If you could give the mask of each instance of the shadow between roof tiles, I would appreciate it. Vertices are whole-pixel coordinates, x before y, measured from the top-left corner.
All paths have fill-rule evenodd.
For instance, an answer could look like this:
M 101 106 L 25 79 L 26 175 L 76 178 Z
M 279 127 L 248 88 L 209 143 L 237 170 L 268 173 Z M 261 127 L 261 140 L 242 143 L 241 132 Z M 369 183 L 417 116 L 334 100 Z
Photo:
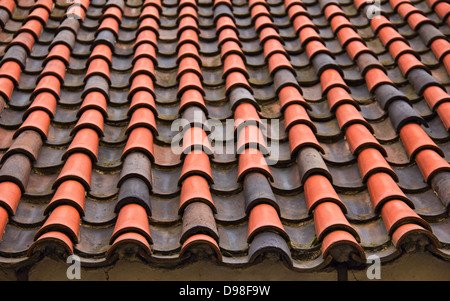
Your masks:
M 77 254 L 86 266 L 107 265 L 124 258 L 134 258 L 159 267 L 173 267 L 206 257 L 219 264 L 244 267 L 268 257 L 280 259 L 292 270 L 318 270 L 343 262 L 352 267 L 364 267 L 365 257 L 374 254 L 389 262 L 404 252 L 426 250 L 448 261 L 448 206 L 449 202 L 448 151 L 448 59 L 448 12 L 444 1 L 381 1 L 383 15 L 370 19 L 366 18 L 370 6 L 360 1 L 199 1 L 145 1 L 139 4 L 120 1 L 78 1 L 68 4 L 39 0 L 34 5 L 5 1 L 0 5 L 1 47 L 3 55 L 0 65 L 1 116 L 0 121 L 0 209 L 3 235 L 0 244 L 2 263 L 26 267 L 44 256 Z M 225 130 L 215 142 L 207 125 L 212 118 L 224 125 L 232 119 L 235 127 Z M 173 130 L 173 122 L 181 117 L 186 121 L 182 129 Z M 232 154 L 224 153 L 223 142 L 234 141 Z M 270 148 L 278 144 L 278 161 L 272 162 Z M 278 129 L 264 127 L 264 120 L 281 124 Z M 171 142 L 178 141 L 183 154 L 174 153 Z

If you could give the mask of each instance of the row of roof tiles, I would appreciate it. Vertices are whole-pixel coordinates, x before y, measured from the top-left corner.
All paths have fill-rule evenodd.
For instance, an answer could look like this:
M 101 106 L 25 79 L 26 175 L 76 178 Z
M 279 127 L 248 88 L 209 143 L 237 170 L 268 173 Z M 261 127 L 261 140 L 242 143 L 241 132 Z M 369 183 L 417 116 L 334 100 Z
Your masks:
M 279 103 L 289 146 L 291 160 L 297 163 L 299 179 L 303 188 L 308 218 L 312 218 L 318 243 L 321 247 L 321 265 L 332 259 L 339 262 L 363 263 L 367 252 L 360 246 L 361 236 L 347 218 L 348 208 L 336 192 L 335 181 L 323 156 L 326 152 L 317 136 L 317 127 L 311 116 L 311 105 L 304 97 L 283 38 L 266 1 L 249 1 L 248 8 Z M 427 245 L 437 253 L 441 243 L 428 223 L 414 211 L 415 205 L 399 186 L 399 177 L 386 159 L 387 151 L 374 136 L 374 129 L 361 113 L 361 109 L 344 77 L 345 73 L 324 41 L 305 4 L 299 0 L 292 0 L 282 4 L 300 42 L 320 81 L 321 92 L 347 141 L 358 167 L 361 181 L 366 185 L 375 214 L 379 214 L 395 247 L 400 249 L 406 245 L 418 248 Z M 156 82 L 159 77 L 158 73 L 161 14 L 165 7 L 159 1 L 145 1 L 138 19 L 127 98 L 130 104 L 126 112 L 130 119 L 126 126 L 124 147 L 120 156 L 121 166 L 117 184 L 118 194 L 114 207 L 117 218 L 108 241 L 106 260 L 113 258 L 131 246 L 141 249 L 140 256 L 151 261 L 153 239 L 149 222 L 153 211 L 150 199 L 155 190 L 153 168 L 156 158 L 154 140 L 159 134 Z M 78 119 L 69 134 L 73 137 L 62 155 L 63 165 L 51 186 L 54 192 L 43 213 L 49 216 L 34 234 L 34 242 L 26 252 L 30 258 L 56 242 L 69 254 L 74 252 L 74 246 L 80 243 L 80 226 L 86 213 L 85 198 L 92 186 L 92 171 L 97 161 L 110 105 L 111 69 L 125 6 L 122 1 L 109 1 L 100 7 L 102 11 L 86 65 L 81 105 L 76 114 Z M 278 180 L 267 163 L 267 147 L 264 142 L 260 119 L 261 106 L 255 98 L 239 28 L 235 21 L 232 1 L 218 0 L 213 3 L 213 21 L 223 69 L 222 76 L 234 119 L 238 153 L 236 181 L 242 185 L 246 214 L 248 218 L 246 241 L 252 258 L 265 251 L 276 250 L 292 265 L 291 236 L 282 220 L 280 205 L 271 183 Z M 180 103 L 179 114 L 190 122 L 183 130 L 181 163 L 182 167 L 176 184 L 181 189 L 176 213 L 181 218 L 180 257 L 203 245 L 209 246 L 219 261 L 224 261 L 221 237 L 215 216 L 219 211 L 211 194 L 213 185 L 228 179 L 213 177 L 212 164 L 213 151 L 203 124 L 193 119 L 198 114 L 205 120 L 210 110 L 205 101 L 206 92 L 203 83 L 198 4 L 194 1 L 180 1 L 176 6 L 177 49 L 176 96 Z M 80 26 L 91 5 L 87 2 L 76 2 L 83 10 L 66 11 L 66 16 L 75 14 L 77 18 L 64 17 L 56 30 L 30 98 L 31 103 L 23 115 L 23 122 L 13 135 L 14 141 L 3 155 L 0 173 L 3 229 L 14 214 L 26 189 L 33 163 L 39 158 L 58 104 Z M 319 1 L 320 8 L 341 46 L 356 65 L 370 92 L 386 112 L 411 162 L 415 161 L 425 182 L 434 188 L 440 200 L 448 207 L 448 165 L 441 150 L 422 127 L 428 124 L 410 105 L 409 100 L 390 78 L 388 72 L 362 38 L 337 1 Z M 384 15 L 370 19 L 370 25 L 419 96 L 423 96 L 448 131 L 448 95 L 445 88 L 418 58 L 419 56 Z M 0 75 L 2 96 L 8 104 L 35 44 L 52 11 L 52 2 L 39 0 L 30 9 L 30 17 L 36 9 L 45 9 L 47 17 L 38 21 L 29 17 L 5 49 Z M 445 63 L 448 58 L 448 39 L 425 15 L 408 1 L 391 2 L 392 9 L 400 14 L 432 50 L 438 60 Z M 370 4 L 355 2 L 359 10 L 371 10 Z

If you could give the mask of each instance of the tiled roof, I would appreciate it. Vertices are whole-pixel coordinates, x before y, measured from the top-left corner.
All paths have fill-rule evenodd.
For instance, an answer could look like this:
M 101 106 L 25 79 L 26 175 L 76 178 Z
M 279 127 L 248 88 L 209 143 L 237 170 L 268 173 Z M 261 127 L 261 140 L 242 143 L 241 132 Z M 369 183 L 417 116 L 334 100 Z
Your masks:
M 273 253 L 291 269 L 300 271 L 320 270 L 341 262 L 350 267 L 364 266 L 369 255 L 378 255 L 382 262 L 390 262 L 407 252 L 426 251 L 446 261 L 450 260 L 450 163 L 450 41 L 450 4 L 445 0 L 393 0 L 380 2 L 361 0 L 144 0 L 76 0 L 72 2 L 44 0 L 0 0 L 0 159 L 0 267 L 27 267 L 47 256 L 77 254 L 85 267 L 105 266 L 127 257 L 160 267 L 170 267 L 201 258 L 233 267 L 246 267 Z

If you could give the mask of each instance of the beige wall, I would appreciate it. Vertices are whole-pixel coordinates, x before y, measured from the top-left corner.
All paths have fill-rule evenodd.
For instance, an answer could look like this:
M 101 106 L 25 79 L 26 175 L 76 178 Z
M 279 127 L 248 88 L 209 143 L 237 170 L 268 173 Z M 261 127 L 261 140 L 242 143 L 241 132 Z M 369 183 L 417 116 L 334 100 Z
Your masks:
M 155 269 L 141 263 L 121 260 L 114 266 L 98 269 L 81 269 L 81 280 L 91 281 L 106 280 L 144 280 L 148 281 L 155 280 L 169 281 L 186 280 L 209 280 L 264 281 L 288 281 L 329 280 L 333 281 L 337 279 L 336 271 L 325 273 L 301 273 L 288 270 L 282 263 L 266 260 L 246 269 L 231 269 L 226 267 L 214 265 L 209 262 L 198 262 L 176 269 Z M 408 281 L 423 280 L 443 280 L 450 281 L 450 263 L 439 260 L 428 253 L 418 253 L 410 255 L 405 255 L 390 264 L 382 265 L 381 270 L 381 280 L 404 280 Z M 62 261 L 57 261 L 49 258 L 45 258 L 34 266 L 29 272 L 29 280 L 67 280 L 66 275 L 67 264 Z M 348 271 L 348 280 L 367 280 L 365 271 Z M 0 271 L 0 280 L 15 280 L 15 275 L 4 271 Z

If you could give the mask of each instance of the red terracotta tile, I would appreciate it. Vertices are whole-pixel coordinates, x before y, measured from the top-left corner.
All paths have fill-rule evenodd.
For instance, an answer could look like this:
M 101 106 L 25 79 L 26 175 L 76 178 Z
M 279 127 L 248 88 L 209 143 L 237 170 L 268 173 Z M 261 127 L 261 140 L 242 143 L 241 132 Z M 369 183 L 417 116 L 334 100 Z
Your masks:
M 408 16 L 407 21 L 411 28 L 415 31 L 417 31 L 422 25 L 426 24 L 430 24 L 435 26 L 435 23 L 430 19 L 423 15 L 421 10 L 421 13 L 414 13 Z
M 103 137 L 104 135 L 103 128 L 104 130 L 104 117 L 100 111 L 95 109 L 87 109 L 89 110 L 85 110 L 79 119 L 77 123 L 70 133 L 71 135 L 75 135 L 79 130 L 87 128 L 91 129 L 95 131 L 99 137 Z
M 100 92 L 96 91 L 92 91 L 86 95 L 80 108 L 78 112 L 77 111 L 77 116 L 80 117 L 82 113 L 86 111 L 86 110 L 95 109 L 102 113 L 102 114 L 106 119 L 107 115 L 107 104 L 106 97 Z
M 247 89 L 251 92 L 253 93 L 253 91 L 250 85 L 247 80 L 246 75 L 240 72 L 232 72 L 227 75 L 226 80 L 226 94 L 228 95 L 231 91 L 233 89 L 237 87 L 242 87 Z
M 355 30 L 355 28 L 352 24 L 347 18 L 346 16 L 340 15 L 336 15 L 330 20 L 329 18 L 331 27 L 334 33 L 337 34 L 342 28 L 347 27 L 351 28 L 351 29 Z
M 245 175 L 251 172 L 258 172 L 265 175 L 267 177 L 273 182 L 273 177 L 267 165 L 267 163 L 263 155 L 259 150 L 253 149 L 246 149 L 239 155 L 238 166 L 238 183 L 244 180 Z
M 19 34 L 23 32 L 26 32 L 32 34 L 35 40 L 39 39 L 39 37 L 43 28 L 43 25 L 40 20 L 33 19 L 29 19 L 29 20 L 25 22 L 25 24 L 15 33 Z
M 391 5 L 391 6 L 394 11 L 397 11 L 398 7 L 402 4 L 407 3 L 405 4 L 409 4 L 411 3 L 410 0 L 391 0 L 389 1 Z
M 430 47 L 438 60 L 444 59 L 443 58 L 444 56 L 450 53 L 450 43 L 448 40 L 441 38 L 435 40 L 431 43 Z
M 333 69 L 327 69 L 321 74 L 320 79 L 322 90 L 322 95 L 324 96 L 328 94 L 329 90 L 335 87 L 340 87 L 344 89 L 349 93 L 351 93 L 351 92 L 341 75 L 337 70 Z
M 35 40 L 34 35 L 28 32 L 22 32 L 16 36 L 8 45 L 6 49 L 8 49 L 14 45 L 18 45 L 22 47 L 30 54 L 32 49 L 35 42 Z
M 4 77 L 0 77 L 0 94 L 7 102 L 10 99 L 14 89 L 14 83 L 10 78 Z
M 192 246 L 197 245 L 207 245 L 212 248 L 216 255 L 218 260 L 222 262 L 222 255 L 220 251 L 220 249 L 216 241 L 211 236 L 204 234 L 195 234 L 191 236 L 182 244 L 180 252 L 180 257 L 182 257 Z
M 97 58 L 95 59 L 94 59 L 89 62 L 89 66 L 85 77 L 84 79 L 85 81 L 91 76 L 98 75 L 103 77 L 108 80 L 109 84 L 111 82 L 110 78 L 109 65 L 107 61 L 101 58 Z
M 404 54 L 408 53 L 412 55 L 417 56 L 417 54 L 408 44 L 403 41 L 399 40 L 392 42 L 389 46 L 389 51 L 392 57 L 397 62 L 398 62 L 398 58 Z
M 71 51 L 69 47 L 67 45 L 63 44 L 55 44 L 51 49 L 49 53 L 44 61 L 44 64 L 48 61 L 55 59 L 58 59 L 63 61 L 66 66 L 70 65 L 69 64 L 70 57 Z M 108 49 L 110 48 L 106 46 Z
M 143 107 L 135 110 L 134 111 L 131 117 L 126 133 L 128 133 L 134 129 L 138 127 L 145 127 L 151 130 L 154 134 L 156 137 L 158 132 L 157 129 L 155 117 L 153 111 L 147 108 Z
M 225 57 L 223 64 L 224 64 L 223 73 L 223 78 L 225 78 L 232 72 L 240 72 L 246 76 L 246 78 L 250 78 L 248 73 L 244 62 L 241 56 L 236 54 L 230 54 Z
M 145 237 L 137 233 L 133 232 L 127 232 L 122 234 L 115 239 L 111 246 L 108 250 L 106 254 L 106 258 L 109 259 L 113 258 L 116 253 L 116 250 L 121 249 L 122 245 L 125 249 L 130 245 L 138 245 L 143 252 L 138 253 L 142 256 L 145 254 L 146 256 L 150 256 L 152 252 L 150 246 L 150 245 Z
M 406 20 L 412 15 L 416 13 L 418 13 L 423 14 L 422 10 L 414 6 L 410 3 L 406 2 L 404 2 L 397 6 L 397 12 Z
M 38 75 L 37 81 L 38 81 L 42 78 L 49 75 L 56 77 L 60 82 L 62 85 L 64 82 L 66 70 L 66 66 L 64 62 L 64 61 L 57 59 L 52 59 L 46 63 L 45 67 L 39 76 Z
M 142 57 L 147 57 L 153 60 L 153 64 L 158 67 L 158 62 L 156 58 L 156 53 L 155 46 L 151 44 L 147 43 L 143 43 L 138 46 L 135 49 L 133 62 Z M 185 44 L 186 46 L 191 44 Z M 181 52 L 181 47 L 180 50 Z
M 447 131 L 450 129 L 450 103 L 446 102 L 443 103 L 436 107 L 436 110 L 443 124 Z
M 115 34 L 117 36 L 118 36 L 119 28 L 119 22 L 114 18 L 106 18 L 102 20 L 99 27 L 98 26 L 97 32 L 99 32 L 103 30 L 109 30 Z
M 133 129 L 129 135 L 126 145 L 122 154 L 121 159 L 123 160 L 128 153 L 135 151 L 139 151 L 144 153 L 150 158 L 152 162 L 154 161 L 153 148 L 153 136 L 152 131 L 147 128 L 141 127 Z
M 181 32 L 178 42 L 177 47 L 180 47 L 182 44 L 187 43 L 194 44 L 199 50 L 200 46 L 198 38 L 198 35 L 196 31 L 191 29 L 186 29 Z M 227 30 L 225 30 L 221 32 L 225 32 Z
M 319 143 L 312 129 L 308 125 L 302 124 L 295 124 L 289 131 L 289 142 L 291 153 L 291 158 L 295 158 L 296 153 L 303 147 L 313 147 L 320 151 L 320 152 L 325 153 L 322 147 Z
M 417 224 L 431 231 L 431 229 L 427 222 L 417 215 L 406 203 L 401 200 L 390 200 L 382 207 L 381 212 L 382 218 L 389 235 L 392 235 L 397 228 L 402 225 L 408 223 Z
M 340 42 L 340 43 L 344 49 L 351 41 L 359 41 L 363 43 L 364 43 L 364 41 L 360 36 L 353 28 L 349 27 L 341 27 L 341 28 L 337 33 L 337 37 Z
M 243 152 L 245 148 L 252 148 L 260 150 L 262 154 L 267 155 L 269 152 L 265 141 L 266 139 L 262 133 L 259 127 L 255 125 L 247 125 L 239 130 L 238 134 L 237 145 L 237 149 L 236 153 L 239 155 Z
M 265 42 L 270 39 L 277 39 L 283 44 L 284 44 L 284 40 L 281 37 L 276 29 L 272 27 L 266 27 L 260 30 L 259 36 L 260 44 L 263 45 L 264 45 Z
M 178 16 L 178 20 L 179 20 L 185 17 L 190 16 L 196 19 L 198 18 L 197 10 L 194 7 L 190 6 L 184 6 L 179 12 Z
M 437 173 L 443 171 L 450 171 L 450 164 L 435 151 L 430 149 L 426 149 L 421 151 L 416 154 L 416 162 L 424 178 L 425 182 L 427 182 Z
M 224 4 L 230 7 L 231 8 L 232 8 L 232 4 L 231 0 L 215 0 L 213 4 L 213 8 L 214 8 L 219 5 L 222 4 Z
M 74 207 L 67 205 L 62 205 L 57 207 L 53 210 L 48 218 L 44 224 L 35 235 L 35 240 L 39 238 L 43 234 L 47 232 L 54 231 L 60 232 L 66 234 L 74 244 L 78 243 L 79 239 L 80 216 L 78 212 Z
M 44 141 L 45 140 L 46 140 L 50 124 L 50 117 L 46 112 L 39 110 L 35 110 L 28 115 L 26 119 L 22 124 L 19 129 L 15 132 L 14 137 L 16 137 L 22 132 L 26 130 L 33 130 L 39 133 Z
M 305 27 L 309 27 L 313 29 L 316 29 L 316 26 L 307 15 L 297 15 L 293 21 L 292 23 L 295 30 L 298 35 Z M 288 12 L 291 13 L 291 10 Z
M 325 236 L 332 232 L 340 230 L 346 231 L 350 233 L 359 241 L 359 236 L 358 234 L 349 223 L 345 217 L 340 207 L 336 203 L 332 202 L 322 202 L 316 206 L 313 214 L 314 218 L 314 223 L 318 242 L 322 242 Z
M 347 142 L 349 146 L 350 150 L 355 157 L 363 150 L 367 148 L 373 148 L 378 150 L 383 156 L 387 157 L 387 153 L 384 148 L 373 135 L 367 127 L 364 124 L 356 123 L 351 125 L 347 128 L 345 133 Z
M 8 222 L 8 212 L 4 209 L 6 208 L 0 207 L 0 240 L 1 240 L 4 234 L 6 226 Z
M 370 199 L 372 203 L 375 213 L 380 213 L 380 210 L 387 201 L 395 199 L 396 200 L 402 200 L 409 206 L 413 209 L 415 208 L 414 204 L 403 192 L 399 187 L 392 177 L 388 174 L 383 172 L 379 172 L 372 175 L 368 178 L 367 183 L 368 190 L 370 195 Z
M 261 0 L 249 0 L 248 3 L 249 8 L 251 9 L 253 6 L 258 5 L 262 5 L 268 9 L 269 7 L 267 3 L 265 2 L 267 1 Z
M 347 209 L 340 199 L 333 187 L 328 178 L 327 178 L 322 175 L 317 174 L 309 176 L 304 184 L 305 197 L 308 213 L 311 215 L 316 207 L 321 203 L 326 202 L 332 202 L 336 204 L 341 208 L 342 212 L 347 213 Z
M 181 112 L 185 110 L 187 108 L 191 106 L 197 106 L 201 108 L 206 114 L 207 112 L 207 108 L 203 99 L 203 95 L 198 90 L 194 89 L 189 89 L 185 91 L 181 97 L 180 106 L 179 111 Z
M 20 187 L 16 184 L 12 182 L 5 181 L 0 183 L 0 204 L 1 208 L 3 208 L 7 211 L 9 216 L 14 215 L 16 211 L 18 205 L 21 198 L 22 194 Z
M 189 43 L 182 44 L 179 48 L 177 56 L 177 63 L 180 63 L 182 59 L 183 59 L 186 57 L 191 57 L 195 58 L 201 65 L 201 61 L 197 46 L 193 44 Z
M 254 206 L 250 212 L 248 226 L 247 242 L 251 242 L 254 237 L 259 233 L 267 231 L 276 232 L 289 241 L 289 237 L 281 223 L 280 219 L 276 210 L 274 207 L 268 204 L 261 204 Z
M 7 61 L 2 64 L 2 65 L 0 69 L 0 77 L 5 77 L 13 81 L 14 86 L 18 86 L 20 77 L 22 71 L 20 66 L 17 62 L 13 61 Z
M 339 106 L 343 104 L 349 104 L 355 106 L 359 111 L 360 109 L 359 104 L 355 101 L 353 99 L 350 95 L 347 90 L 341 87 L 337 86 L 338 87 L 331 88 L 327 94 L 328 106 L 329 104 L 330 112 L 334 113 Z
M 38 7 L 42 7 L 46 9 L 50 14 L 53 8 L 53 1 L 51 0 L 38 0 L 38 2 L 37 0 L 33 6 L 33 10 L 34 9 Z
M 228 41 L 233 41 L 239 44 L 240 44 L 240 41 L 238 36 L 234 29 L 226 28 L 222 30 L 221 30 L 219 34 L 218 35 L 218 45 L 220 48 L 222 44 Z
M 335 255 L 338 256 L 337 260 L 342 256 L 357 256 L 362 259 L 366 258 L 365 257 L 365 253 L 361 246 L 358 243 L 353 235 L 346 231 L 341 230 L 337 230 L 331 232 L 325 236 L 322 242 L 321 247 L 322 253 L 324 258 Z M 347 251 L 350 246 L 351 250 L 347 255 L 342 254 L 342 251 L 338 250 L 336 254 L 333 254 L 333 249 L 338 247 L 344 244 Z M 358 255 L 354 254 L 357 253 Z
M 246 58 L 241 48 L 241 46 L 235 41 L 231 40 L 223 43 L 220 48 L 221 53 L 221 57 L 222 61 L 227 57 L 225 56 L 232 54 L 239 54 L 244 61 L 245 63 L 246 59 Z
M 280 110 L 283 111 L 290 105 L 293 104 L 297 104 L 301 105 L 306 108 L 304 109 L 310 110 L 312 109 L 310 105 L 306 102 L 299 90 L 295 87 L 291 86 L 285 86 L 280 90 L 278 95 L 279 99 L 280 106 Z
M 178 10 L 180 10 L 185 7 L 187 7 L 185 6 L 191 7 L 195 9 L 197 9 L 197 4 L 195 0 L 180 0 L 178 6 Z
M 255 25 L 254 24 L 256 32 L 259 33 L 263 28 L 267 27 L 271 27 L 277 30 L 276 25 L 275 25 L 270 17 L 265 15 L 261 15 L 254 21 Z
M 90 62 L 91 60 L 98 59 L 102 59 L 108 62 L 109 65 L 112 65 L 112 52 L 111 48 L 104 44 L 99 44 L 95 46 L 91 53 L 87 62 Z
M 450 8 L 450 4 L 446 2 L 440 2 L 439 4 L 438 2 L 434 8 L 435 13 L 442 19 L 445 20 L 447 20 L 447 25 L 450 21 L 449 22 Z
M 346 15 L 338 5 L 334 4 L 330 4 L 325 7 L 323 11 L 324 14 L 327 19 L 330 20 L 334 17 L 337 16 L 343 16 L 345 17 Z
M 433 110 L 435 110 L 438 106 L 444 102 L 449 102 L 450 100 L 450 95 L 446 92 L 440 87 L 436 86 L 430 86 L 424 90 L 423 95 L 429 107 Z
M 292 10 L 290 9 L 295 8 L 299 7 L 304 8 L 305 4 L 300 0 L 285 0 L 284 3 L 286 10 Z
M 398 57 L 398 64 L 401 71 L 404 76 L 407 77 L 408 73 L 412 70 L 418 68 L 420 68 L 430 72 L 428 68 L 420 61 L 413 55 L 409 53 L 405 53 Z
M 68 7 L 66 13 L 65 12 L 65 17 L 77 16 L 80 20 L 84 20 L 86 12 L 87 9 L 79 9 L 78 6 L 74 5 L 72 5 Z
M 358 156 L 358 164 L 361 176 L 363 183 L 365 183 L 369 177 L 375 173 L 379 172 L 383 172 L 387 173 L 392 176 L 395 181 L 399 181 L 398 177 L 391 167 L 387 162 L 380 152 L 376 149 L 370 148 L 362 150 Z
M 148 43 L 157 48 L 157 37 L 156 33 L 152 30 L 143 30 L 138 34 L 134 47 L 138 47 L 141 43 Z
M 96 131 L 90 128 L 83 128 L 78 130 L 73 139 L 67 150 L 63 155 L 63 160 L 72 154 L 77 153 L 85 153 L 96 163 L 98 156 L 99 139 L 98 135 Z
M 320 41 L 312 40 L 306 46 L 306 51 L 308 56 L 310 60 L 316 55 L 320 53 L 325 53 L 331 56 L 333 56 L 333 55 L 329 49 L 321 42 Z
M 140 21 L 137 33 L 138 34 L 142 31 L 146 30 L 150 30 L 154 31 L 157 36 L 159 36 L 159 26 L 158 21 L 160 21 L 156 19 L 151 17 L 147 17 Z
M 180 200 L 179 206 L 178 213 L 181 216 L 184 210 L 190 203 L 195 202 L 203 202 L 209 206 L 210 206 L 213 213 L 217 213 L 217 211 L 212 198 L 211 195 L 208 181 L 204 177 L 197 175 L 193 175 L 186 178 L 183 182 L 181 187 Z
M 145 0 L 143 6 L 145 7 L 149 5 L 152 5 L 158 8 L 161 13 L 162 7 L 161 0 Z
M 307 43 L 308 43 L 313 40 L 316 40 L 320 42 L 324 42 L 323 41 L 316 29 L 308 26 L 301 29 L 299 33 L 299 37 L 302 47 L 306 47 Z
M 73 254 L 73 244 L 71 240 L 66 234 L 56 231 L 50 231 L 45 233 L 44 233 L 32 244 L 28 250 L 27 255 L 27 256 L 31 257 L 36 250 L 38 250 L 41 245 L 45 245 L 47 243 L 55 243 L 62 246 L 67 254 L 69 255 Z
M 158 113 L 156 107 L 154 98 L 153 98 L 152 94 L 147 91 L 137 91 L 133 96 L 131 102 L 130 107 L 128 111 L 128 116 L 131 116 L 136 109 L 141 108 L 146 108 L 150 109 L 153 113 L 155 115 L 159 114 Z
M 341 130 L 345 131 L 345 129 L 349 126 L 353 124 L 358 123 L 365 125 L 372 133 L 373 131 L 372 126 L 367 122 L 361 114 L 356 107 L 351 104 L 344 103 L 337 107 L 336 112 L 336 118 L 338 122 L 338 124 Z
M 194 73 L 195 73 L 202 81 L 203 77 L 199 62 L 195 58 L 191 57 L 185 57 L 179 62 L 177 75 L 177 79 L 178 79 L 185 73 L 189 72 Z
M 78 211 L 80 216 L 84 216 L 85 193 L 85 189 L 83 185 L 79 182 L 74 180 L 68 180 L 61 183 L 61 184 L 57 189 L 50 202 L 46 208 L 43 214 L 47 215 L 57 207 L 62 205 L 66 205 L 70 206 L 74 208 Z
M 377 68 L 373 68 L 373 69 L 368 70 L 365 76 L 366 84 L 369 91 L 369 92 L 373 93 L 378 86 L 385 84 L 389 84 L 395 86 L 393 82 L 381 69 Z
M 5 9 L 10 13 L 8 14 L 12 15 L 16 5 L 15 1 L 1 1 L 0 3 L 0 7 Z
M 92 168 L 92 163 L 91 158 L 87 155 L 83 153 L 72 153 L 67 159 L 58 177 L 55 181 L 52 187 L 55 189 L 63 182 L 69 180 L 74 180 L 78 181 L 83 184 L 83 185 L 88 192 L 90 189 L 91 178 Z
M 374 52 L 363 43 L 361 41 L 357 40 L 353 40 L 346 45 L 346 49 L 347 53 L 352 60 L 355 62 L 359 55 L 360 55 L 364 53 L 368 53 L 373 55 L 376 56 Z
M 122 18 L 122 11 L 119 7 L 115 6 L 109 6 L 103 13 L 101 17 L 100 18 L 100 22 L 107 18 L 114 18 L 117 22 L 121 22 Z
M 61 84 L 58 78 L 52 75 L 49 75 L 42 77 L 39 81 L 35 89 L 32 94 L 32 98 L 38 94 L 38 93 L 45 92 L 49 92 L 53 94 L 57 99 L 59 99 Z
M 278 53 L 282 54 L 289 58 L 289 56 L 287 52 L 284 48 L 282 44 L 279 40 L 275 39 L 270 39 L 266 41 L 263 46 L 264 52 L 264 56 L 267 61 L 273 54 Z
M 284 109 L 285 126 L 285 130 L 288 131 L 293 125 L 298 124 L 305 124 L 309 126 L 315 133 L 317 130 L 314 124 L 309 117 L 304 107 L 300 105 L 296 104 L 290 104 L 292 105 L 287 106 L 285 110 Z
M 255 20 L 260 16 L 266 16 L 270 18 L 272 18 L 272 17 L 266 5 L 267 4 L 263 4 L 259 3 L 250 8 L 249 6 L 251 17 L 254 21 Z
M 408 241 L 409 235 L 415 236 L 422 235 L 427 238 L 430 243 L 435 247 L 440 247 L 440 244 L 438 240 L 435 235 L 434 235 L 428 230 L 423 227 L 416 224 L 405 224 L 400 226 L 396 229 L 392 235 L 392 241 L 394 245 L 399 249 L 403 243 Z
M 129 204 L 122 207 L 119 213 L 114 229 L 113 233 L 110 240 L 110 245 L 121 235 L 128 232 L 137 233 L 141 235 L 146 239 L 149 244 L 152 244 L 152 240 L 149 227 L 149 222 L 146 210 L 141 206 L 137 204 Z
M 134 94 L 138 92 L 139 91 L 146 91 L 152 94 L 153 97 L 157 96 L 155 94 L 153 82 L 152 78 L 146 74 L 137 74 L 133 79 L 130 90 L 129 95 L 130 98 L 132 98 Z
M 442 156 L 444 156 L 444 154 L 440 148 L 435 144 L 422 128 L 418 124 L 414 123 L 410 123 L 403 126 L 400 131 L 400 137 L 407 153 L 411 161 L 413 161 L 417 153 L 424 149 L 432 149 L 438 153 Z
M 236 107 L 234 114 L 234 126 L 235 130 L 238 130 L 241 126 L 251 124 L 257 124 L 261 126 L 262 126 L 262 123 L 256 109 L 252 104 L 247 103 L 243 103 Z
M 199 149 L 208 154 L 213 154 L 212 148 L 210 142 L 206 133 L 202 128 L 198 127 L 191 127 L 184 132 L 183 141 L 183 150 L 182 154 L 187 154 L 195 149 Z
M 380 28 L 378 34 L 378 36 L 381 41 L 386 48 L 388 48 L 390 44 L 394 41 L 399 40 L 408 43 L 406 39 L 400 34 L 397 31 L 397 30 L 392 27 L 388 26 L 383 26 L 385 27 Z
M 154 5 L 148 5 L 144 7 L 143 8 L 139 17 L 139 22 L 141 22 L 145 19 L 150 18 L 148 19 L 153 19 L 159 21 L 160 16 L 158 7 Z
M 177 185 L 181 186 L 181 183 L 188 177 L 195 175 L 199 175 L 204 177 L 210 184 L 214 183 L 209 159 L 208 155 L 204 152 L 200 150 L 194 150 L 185 156 L 183 166 L 179 180 Z
M 185 30 L 189 30 L 187 29 L 193 30 L 197 32 L 198 35 L 200 32 L 199 27 L 198 29 L 197 19 L 191 16 L 186 16 L 178 20 L 178 36 Z
M 203 96 L 205 93 L 203 89 L 203 88 L 200 77 L 196 73 L 190 72 L 184 72 L 186 73 L 182 74 L 179 80 L 179 84 L 177 96 L 180 97 L 186 90 L 195 89 L 202 93 Z

